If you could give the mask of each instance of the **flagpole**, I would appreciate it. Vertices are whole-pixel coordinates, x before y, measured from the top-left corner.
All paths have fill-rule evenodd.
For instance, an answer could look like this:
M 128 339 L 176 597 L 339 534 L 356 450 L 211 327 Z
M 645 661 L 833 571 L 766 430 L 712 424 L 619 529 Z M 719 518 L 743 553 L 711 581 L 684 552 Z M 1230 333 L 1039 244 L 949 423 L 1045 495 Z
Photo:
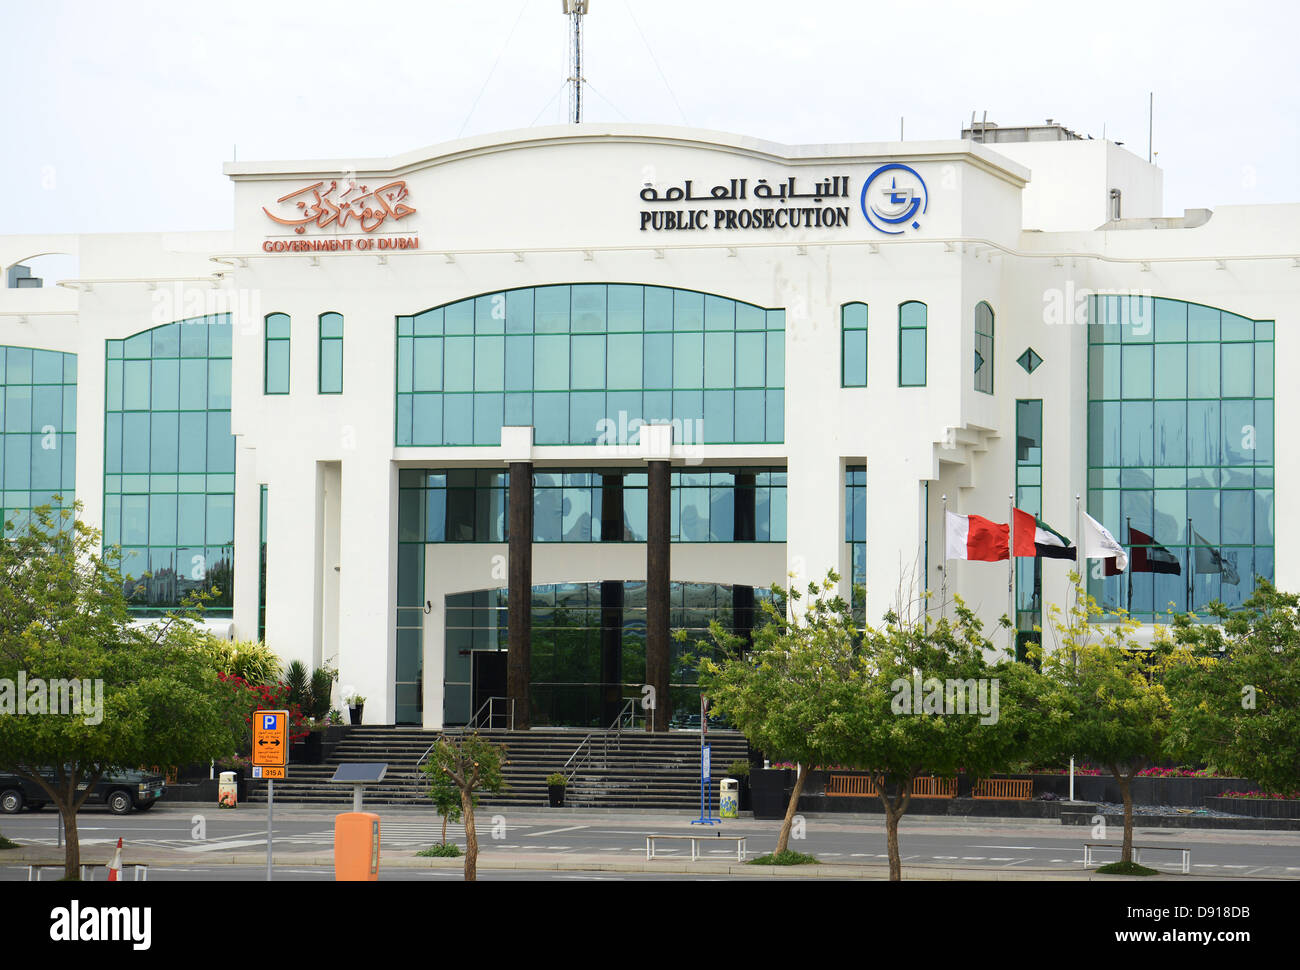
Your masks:
M 941 496 L 943 509 L 943 556 L 941 568 L 941 579 L 940 614 L 941 618 L 946 616 L 947 579 L 948 575 L 947 564 L 948 560 L 947 551 L 947 497 L 945 493 Z
M 1076 606 L 1078 602 L 1078 591 L 1084 580 L 1086 563 L 1082 525 L 1081 498 L 1077 492 L 1075 497 L 1076 511 L 1075 519 L 1076 523 L 1075 533 L 1076 559 L 1079 579 L 1075 587 Z M 1075 759 L 1071 754 L 1069 768 L 1069 801 L 1074 802 Z
M 1079 579 L 1079 584 L 1083 584 L 1086 573 L 1086 561 L 1082 528 L 1081 500 L 1080 495 L 1076 494 L 1075 498 L 1076 508 L 1075 525 L 1076 538 L 1075 542 L 1076 550 L 1076 563 Z M 1076 585 L 1076 606 L 1077 604 L 1077 593 L 1078 585 Z
M 1009 514 L 1008 519 L 1010 527 L 1008 569 L 1008 592 L 1010 629 L 1008 653 L 1014 658 L 1015 654 L 1015 646 L 1018 623 L 1016 611 L 1014 588 L 1015 567 L 1016 561 L 1014 540 L 1015 520 L 1015 497 L 1012 493 L 1009 497 Z
M 1132 563 L 1130 563 L 1130 568 L 1125 571 L 1128 573 L 1127 598 L 1126 611 L 1131 614 L 1133 585 L 1132 574 L 1133 574 Z M 1132 555 L 1133 543 L 1131 529 L 1131 517 L 1126 516 L 1126 533 L 1127 545 Z

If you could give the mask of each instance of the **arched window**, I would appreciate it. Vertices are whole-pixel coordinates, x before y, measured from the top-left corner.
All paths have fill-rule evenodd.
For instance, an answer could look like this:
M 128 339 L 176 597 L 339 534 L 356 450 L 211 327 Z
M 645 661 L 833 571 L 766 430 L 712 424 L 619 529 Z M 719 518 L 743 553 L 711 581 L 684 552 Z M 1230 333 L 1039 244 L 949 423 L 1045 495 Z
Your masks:
M 674 422 L 674 440 L 713 444 L 781 443 L 784 439 L 785 312 L 696 291 L 637 284 L 557 284 L 484 294 L 397 318 L 397 446 L 499 445 L 501 426 L 532 425 L 537 445 L 636 444 L 642 423 Z
M 926 356 L 927 306 L 914 300 L 899 305 L 899 386 L 926 386 Z
M 842 338 L 841 342 L 842 360 L 842 387 L 867 387 L 868 333 L 868 306 L 860 302 L 852 302 L 843 305 L 841 309 Z
M 977 391 L 992 394 L 994 390 L 994 314 L 988 303 L 981 300 L 975 308 L 974 371 L 974 386 Z
M 283 313 L 272 313 L 265 317 L 264 378 L 264 394 L 288 394 L 290 390 L 290 317 Z
M 318 377 L 318 394 L 341 394 L 343 390 L 343 316 L 335 311 L 320 314 L 319 321 Z

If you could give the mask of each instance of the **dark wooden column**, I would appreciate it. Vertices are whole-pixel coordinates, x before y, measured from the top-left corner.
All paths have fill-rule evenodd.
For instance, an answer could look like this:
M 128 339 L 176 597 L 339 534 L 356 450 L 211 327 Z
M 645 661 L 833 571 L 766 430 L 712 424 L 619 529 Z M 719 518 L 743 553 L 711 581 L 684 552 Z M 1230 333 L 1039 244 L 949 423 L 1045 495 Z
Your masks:
M 600 583 L 601 630 L 600 635 L 601 696 L 601 728 L 609 727 L 618 716 L 623 705 L 622 684 L 622 642 L 624 587 L 622 580 L 605 580 Z
M 656 705 L 653 718 L 649 722 L 655 731 L 667 731 L 671 712 L 669 690 L 670 668 L 670 477 L 670 462 L 661 460 L 648 461 L 646 624 L 646 681 L 654 688 Z
M 514 703 L 514 728 L 522 730 L 530 728 L 532 544 L 533 534 L 533 467 L 531 462 L 510 462 L 509 467 L 508 619 L 507 697 Z

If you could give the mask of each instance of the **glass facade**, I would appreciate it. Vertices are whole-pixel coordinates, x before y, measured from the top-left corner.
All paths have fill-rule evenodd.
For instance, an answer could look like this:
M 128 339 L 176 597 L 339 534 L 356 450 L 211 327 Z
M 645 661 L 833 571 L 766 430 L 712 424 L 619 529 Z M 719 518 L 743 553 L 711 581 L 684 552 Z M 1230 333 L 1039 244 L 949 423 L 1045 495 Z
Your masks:
M 976 390 L 989 394 L 994 394 L 994 314 L 987 302 L 982 301 L 975 307 L 974 363 L 974 386 Z
M 1015 507 L 1040 518 L 1042 510 L 1042 485 L 1043 409 L 1041 400 L 1018 400 L 1016 410 Z M 1020 631 L 1031 630 L 1042 624 L 1042 588 L 1041 557 L 1015 557 L 1015 573 L 1016 629 Z
M 841 346 L 842 366 L 841 383 L 843 387 L 867 387 L 868 337 L 868 305 L 858 302 L 844 304 L 841 309 Z
M 1272 580 L 1274 548 L 1274 324 L 1206 306 L 1161 298 L 1129 296 L 1094 296 L 1089 324 L 1088 509 L 1131 551 L 1129 572 L 1111 577 L 1089 572 L 1089 590 L 1106 608 L 1125 608 L 1141 620 L 1164 618 L 1168 611 L 1199 610 L 1216 598 L 1233 608 L 1252 593 L 1257 575 Z
M 343 390 L 343 352 L 344 348 L 343 335 L 344 320 L 341 314 L 331 312 L 320 315 L 318 323 L 319 327 L 318 352 L 318 394 L 341 394 Z
M 925 386 L 927 378 L 927 307 L 922 302 L 910 301 L 899 306 L 899 386 Z
M 697 443 L 781 443 L 784 435 L 784 310 L 763 308 L 699 292 L 641 285 L 577 284 L 536 287 L 482 295 L 397 319 L 396 444 L 400 446 L 499 445 L 501 426 L 534 426 L 536 444 L 636 444 L 635 421 L 674 421 L 682 430 L 677 439 Z
M 671 542 L 786 542 L 786 473 L 783 468 L 753 468 L 674 470 L 671 474 Z M 547 469 L 534 472 L 534 542 L 645 542 L 647 519 L 647 473 L 638 469 Z M 508 542 L 508 473 L 488 469 L 453 469 L 432 471 L 404 470 L 400 477 L 399 542 Z
M 288 394 L 290 389 L 290 333 L 291 325 L 289 316 L 282 313 L 272 313 L 265 317 L 264 372 L 264 394 Z
M 866 465 L 852 465 L 845 468 L 845 541 L 849 547 L 851 570 L 851 606 L 855 620 L 860 626 L 865 624 L 865 604 L 859 595 L 857 587 L 865 587 L 866 580 L 865 559 L 866 531 Z
M 229 314 L 186 319 L 145 331 L 126 339 L 106 341 L 104 548 L 120 546 L 120 566 L 134 611 L 156 612 L 177 606 L 187 593 L 215 588 L 220 592 L 205 607 L 210 614 L 229 617 L 232 605 L 235 439 L 230 430 L 232 329 Z
M 533 725 L 608 727 L 603 718 L 605 689 L 614 688 L 623 699 L 640 698 L 645 678 L 645 583 L 616 581 L 535 586 L 532 592 L 531 699 Z M 671 641 L 671 694 L 674 726 L 698 726 L 699 695 L 693 663 L 684 655 L 699 656 L 698 640 L 706 637 L 709 623 L 715 619 L 734 631 L 738 612 L 754 602 L 752 626 L 761 626 L 765 619 L 757 604 L 772 599 L 770 590 L 721 585 L 672 582 L 670 589 L 670 627 L 688 630 L 688 642 Z M 476 708 L 473 679 L 475 652 L 506 652 L 508 641 L 507 591 L 501 588 L 446 596 L 444 724 L 465 724 Z M 607 638 L 618 645 L 613 657 L 602 646 Z
M 77 359 L 75 354 L 0 345 L 0 518 L 5 530 L 25 528 L 28 510 L 44 505 L 56 508 L 71 507 L 74 502 Z

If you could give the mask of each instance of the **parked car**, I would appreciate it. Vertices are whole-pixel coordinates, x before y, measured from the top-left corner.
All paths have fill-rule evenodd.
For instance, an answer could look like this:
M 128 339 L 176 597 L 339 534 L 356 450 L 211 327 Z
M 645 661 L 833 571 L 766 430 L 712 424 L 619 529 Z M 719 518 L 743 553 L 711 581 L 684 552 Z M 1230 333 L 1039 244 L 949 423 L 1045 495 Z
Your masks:
M 165 778 L 160 774 L 130 769 L 104 774 L 91 790 L 85 804 L 105 804 L 113 814 L 124 815 L 134 810 L 147 811 L 161 798 L 165 787 Z M 27 807 L 34 811 L 40 811 L 49 801 L 49 795 L 32 781 L 13 774 L 0 773 L 0 811 L 12 815 Z M 54 780 L 54 772 L 47 770 L 41 773 L 50 781 Z M 84 791 L 86 785 L 84 781 L 78 788 Z

